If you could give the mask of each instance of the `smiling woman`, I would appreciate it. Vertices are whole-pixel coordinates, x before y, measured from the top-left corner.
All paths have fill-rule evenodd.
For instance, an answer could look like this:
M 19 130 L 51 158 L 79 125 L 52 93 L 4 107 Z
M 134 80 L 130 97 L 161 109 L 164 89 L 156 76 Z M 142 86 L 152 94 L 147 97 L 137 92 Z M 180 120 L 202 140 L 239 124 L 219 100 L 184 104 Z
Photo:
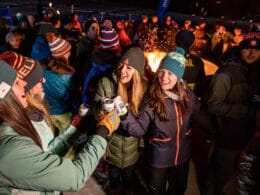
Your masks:
M 147 178 L 149 186 L 149 194 L 155 194 L 159 195 L 170 194 L 184 194 L 186 190 L 189 168 L 189 162 L 191 155 L 191 117 L 198 122 L 198 116 L 202 116 L 202 112 L 198 112 L 200 108 L 200 103 L 192 90 L 188 87 L 182 79 L 185 68 L 184 64 L 185 60 L 184 55 L 184 50 L 178 47 L 172 52 L 168 53 L 161 63 L 148 90 L 147 94 L 141 104 L 137 115 L 134 115 L 130 109 L 127 115 L 122 119 L 120 127 L 132 136 L 137 137 L 144 137 L 146 141 L 145 144 L 145 159 L 148 165 L 148 172 Z M 211 129 L 210 125 L 203 124 L 209 130 Z
M 96 134 L 89 137 L 87 142 L 81 151 L 76 155 L 74 160 L 67 159 L 60 156 L 49 151 L 45 152 L 45 142 L 38 130 L 45 130 L 47 126 L 42 123 L 40 124 L 41 128 L 36 129 L 35 124 L 32 120 L 29 116 L 26 108 L 28 103 L 25 95 L 25 88 L 26 82 L 17 77 L 17 72 L 8 64 L 0 59 L 0 132 L 1 136 L 0 143 L 1 158 L 0 169 L 0 194 L 13 194 L 18 191 L 21 194 L 28 193 L 23 189 L 30 190 L 30 193 L 39 194 L 46 192 L 49 194 L 58 194 L 54 191 L 76 191 L 80 189 L 93 172 L 98 162 L 105 152 L 107 143 L 105 138 L 108 134 L 113 132 L 119 125 L 119 117 L 115 111 L 103 116 L 97 128 Z M 38 83 L 40 83 L 41 78 L 38 74 Z M 37 115 L 39 112 L 34 112 L 33 116 Z M 108 125 L 113 122 L 114 126 Z

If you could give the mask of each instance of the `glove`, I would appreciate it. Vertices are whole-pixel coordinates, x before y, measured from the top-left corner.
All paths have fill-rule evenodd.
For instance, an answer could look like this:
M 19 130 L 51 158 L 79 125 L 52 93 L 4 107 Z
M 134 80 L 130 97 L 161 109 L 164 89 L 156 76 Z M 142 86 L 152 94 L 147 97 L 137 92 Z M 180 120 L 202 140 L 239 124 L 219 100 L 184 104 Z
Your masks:
M 112 110 L 112 111 L 106 114 L 102 111 L 100 111 L 99 115 L 100 121 L 98 122 L 98 126 L 105 126 L 107 129 L 109 133 L 108 134 L 110 135 L 118 128 L 120 123 L 120 119 L 115 109 Z
M 71 125 L 75 127 L 76 129 L 81 119 L 79 115 L 74 115 L 71 122 Z

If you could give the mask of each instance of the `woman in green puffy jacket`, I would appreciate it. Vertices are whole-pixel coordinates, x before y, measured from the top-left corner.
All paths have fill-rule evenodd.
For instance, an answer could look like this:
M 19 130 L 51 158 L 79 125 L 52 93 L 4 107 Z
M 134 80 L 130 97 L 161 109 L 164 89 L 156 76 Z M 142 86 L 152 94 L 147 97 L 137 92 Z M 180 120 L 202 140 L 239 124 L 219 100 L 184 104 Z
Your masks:
M 128 104 L 128 109 L 136 115 L 147 88 L 147 80 L 144 74 L 145 59 L 143 51 L 138 47 L 131 47 L 123 53 L 122 57 L 120 58 L 117 70 L 109 77 L 106 76 L 100 79 L 97 85 L 94 101 L 98 104 L 103 97 L 107 97 L 112 98 L 116 96 L 121 96 L 125 104 Z M 106 161 L 108 165 L 109 185 L 112 191 L 117 191 L 122 186 L 125 190 L 129 190 L 133 181 L 133 173 L 135 165 L 139 158 L 139 153 L 138 149 L 140 144 L 140 138 L 133 137 L 123 131 L 119 128 L 113 135 L 108 138 L 108 146 L 106 156 Z

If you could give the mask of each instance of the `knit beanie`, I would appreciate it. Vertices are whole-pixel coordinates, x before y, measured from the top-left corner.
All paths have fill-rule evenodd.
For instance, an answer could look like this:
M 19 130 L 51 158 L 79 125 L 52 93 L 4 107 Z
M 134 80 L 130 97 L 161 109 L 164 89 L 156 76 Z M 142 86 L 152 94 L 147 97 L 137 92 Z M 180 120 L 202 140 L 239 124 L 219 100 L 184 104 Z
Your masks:
M 111 20 L 109 19 L 105 19 L 102 24 L 102 28 L 103 27 L 113 28 L 113 25 Z
M 187 52 L 190 47 L 193 43 L 195 39 L 195 37 L 193 33 L 191 31 L 187 30 L 182 30 L 178 32 L 175 37 L 175 42 L 177 47 L 181 47 L 182 48 Z
M 119 61 L 119 64 L 127 64 L 133 67 L 142 74 L 144 74 L 145 58 L 144 53 L 141 48 L 137 47 L 131 47 L 123 54 Z
M 27 82 L 27 84 L 25 87 L 25 91 L 28 91 L 36 85 L 43 77 L 43 71 L 41 65 L 35 60 L 31 58 L 25 57 L 21 55 L 14 52 L 9 51 L 3 52 L 5 53 L 0 54 L 0 60 L 2 60 L 6 62 L 17 71 L 19 78 L 20 78 Z
M 1 102 L 7 97 L 9 93 L 12 89 L 12 86 L 17 76 L 17 72 L 13 69 L 4 61 L 0 60 L 0 102 Z
M 49 23 L 42 23 L 41 25 L 40 23 L 39 31 L 39 35 L 45 36 L 47 33 L 52 32 L 56 34 L 57 34 L 57 30 L 55 29 L 54 25 L 53 25 Z
M 101 33 L 100 37 L 101 37 L 100 41 L 100 45 L 101 49 L 106 50 L 116 50 L 120 48 L 118 33 L 116 32 L 114 28 L 104 27 L 101 29 Z
M 185 69 L 185 58 L 184 56 L 185 52 L 183 48 L 178 47 L 172 52 L 168 53 L 164 59 L 160 68 L 161 69 L 165 69 L 170 71 L 177 76 L 178 79 L 182 79 Z
M 49 43 L 50 50 L 52 54 L 53 57 L 61 57 L 65 55 L 69 52 L 70 52 L 71 48 L 71 46 L 69 42 L 59 37 L 59 38 L 54 41 L 51 43 Z
M 260 49 L 260 32 L 250 32 L 243 35 L 243 40 L 240 42 L 239 47 L 240 50 L 245 49 Z

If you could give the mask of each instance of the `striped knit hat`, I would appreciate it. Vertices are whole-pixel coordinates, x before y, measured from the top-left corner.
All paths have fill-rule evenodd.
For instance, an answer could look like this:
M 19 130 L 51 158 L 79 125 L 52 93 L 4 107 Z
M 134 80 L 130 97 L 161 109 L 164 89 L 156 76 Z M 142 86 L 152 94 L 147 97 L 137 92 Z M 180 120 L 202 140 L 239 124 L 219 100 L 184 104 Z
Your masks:
M 107 19 L 103 21 L 102 26 L 103 27 L 113 28 L 113 25 L 111 20 L 109 19 Z
M 31 58 L 25 57 L 21 55 L 14 52 L 8 51 L 1 53 L 0 56 L 0 60 L 2 60 L 6 62 L 17 71 L 19 78 L 24 80 L 28 83 L 27 84 L 25 87 L 25 91 L 28 91 L 35 85 L 43 78 L 43 71 L 41 65 L 35 60 Z
M 51 43 L 49 43 L 50 50 L 52 54 L 53 57 L 61 57 L 65 55 L 69 52 L 70 52 L 71 48 L 71 46 L 69 42 L 59 37 L 59 38 L 54 41 Z
M 116 50 L 120 48 L 118 33 L 116 32 L 114 28 L 104 27 L 101 30 L 101 38 L 100 43 L 101 49 L 106 50 Z

